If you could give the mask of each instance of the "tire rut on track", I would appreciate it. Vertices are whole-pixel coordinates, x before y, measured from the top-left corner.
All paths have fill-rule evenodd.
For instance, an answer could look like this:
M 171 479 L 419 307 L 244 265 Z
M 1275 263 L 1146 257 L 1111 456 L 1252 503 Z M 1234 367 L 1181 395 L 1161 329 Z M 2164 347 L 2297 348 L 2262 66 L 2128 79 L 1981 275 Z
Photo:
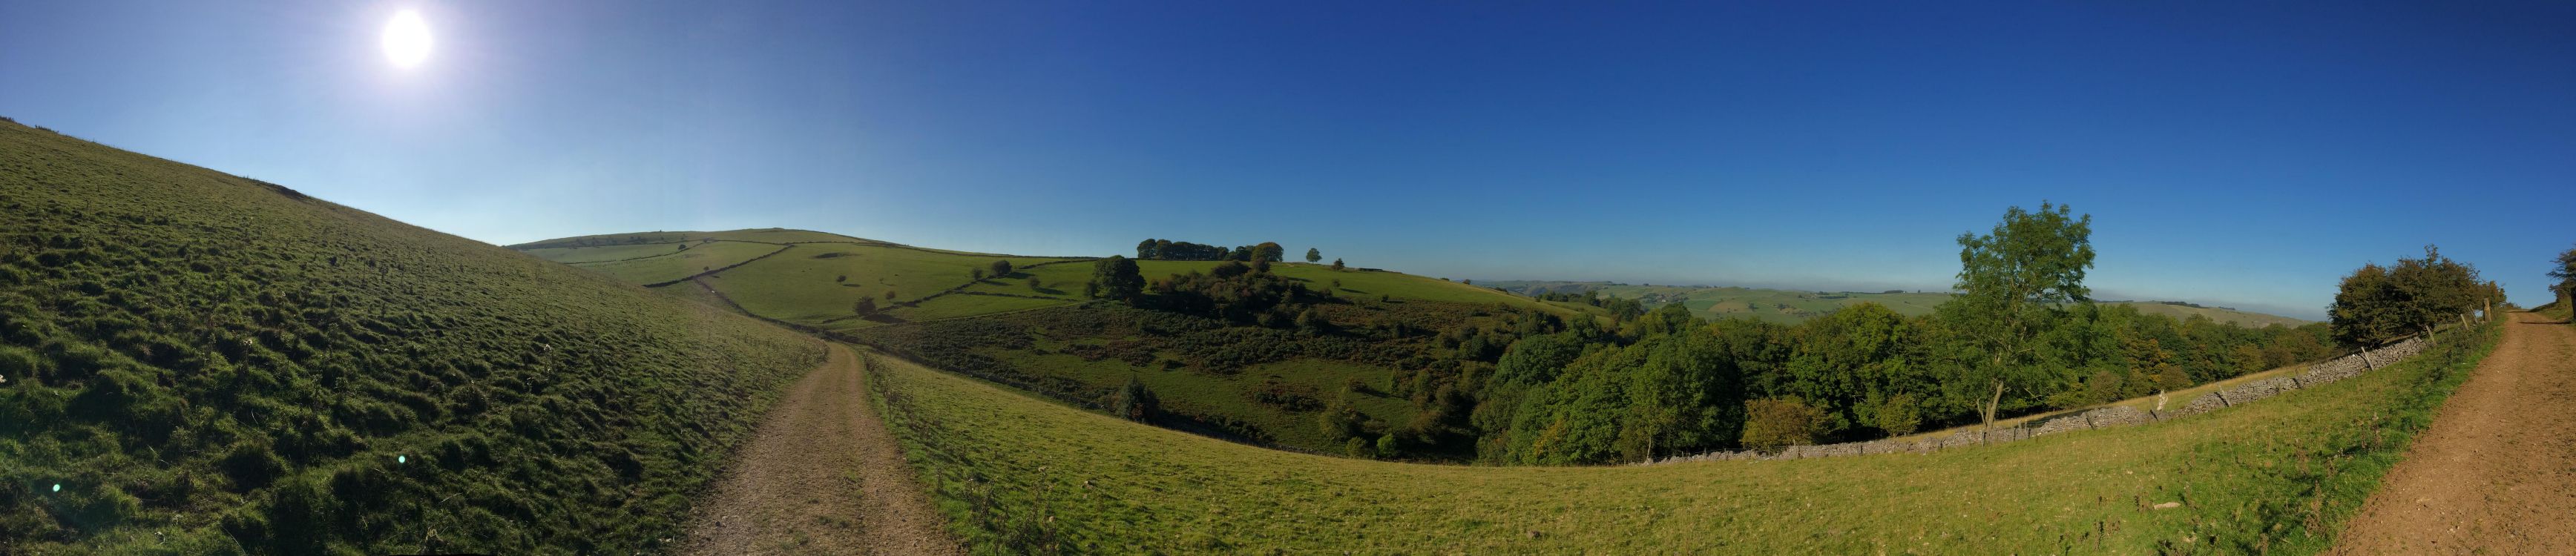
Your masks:
M 2576 554 L 2576 427 L 2576 348 L 2576 329 L 2531 313 L 2513 313 L 2503 340 L 2443 406 L 2431 426 L 2422 433 L 2339 537 L 2332 554 Z
M 936 511 L 916 483 L 896 441 L 869 404 L 859 356 L 843 345 L 831 344 L 829 362 L 798 381 L 766 418 L 752 441 L 743 448 L 689 526 L 680 555 L 789 554 L 961 554 L 958 543 L 944 531 L 945 517 Z

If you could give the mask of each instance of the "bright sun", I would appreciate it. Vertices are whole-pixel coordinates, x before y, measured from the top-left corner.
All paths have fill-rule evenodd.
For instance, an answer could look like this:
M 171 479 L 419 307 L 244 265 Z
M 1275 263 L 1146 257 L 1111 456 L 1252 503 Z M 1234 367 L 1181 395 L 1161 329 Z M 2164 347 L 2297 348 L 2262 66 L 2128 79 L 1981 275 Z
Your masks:
M 416 11 L 404 10 L 394 15 L 384 28 L 381 37 L 381 46 L 389 62 L 400 68 L 411 68 L 419 65 L 427 58 L 432 47 L 432 38 L 429 28 Z

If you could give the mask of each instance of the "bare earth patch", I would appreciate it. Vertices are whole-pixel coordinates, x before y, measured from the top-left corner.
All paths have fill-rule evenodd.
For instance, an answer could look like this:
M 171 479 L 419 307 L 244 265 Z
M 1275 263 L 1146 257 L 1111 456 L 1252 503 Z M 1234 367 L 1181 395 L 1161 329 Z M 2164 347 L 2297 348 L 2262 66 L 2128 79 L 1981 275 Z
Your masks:
M 2503 340 L 2456 393 L 2339 538 L 2334 554 L 2576 554 L 2576 427 L 2576 360 L 2576 329 L 2532 313 L 2514 313 Z
M 846 347 L 835 344 L 827 364 L 800 380 L 768 417 L 692 522 L 682 554 L 705 555 L 779 554 L 961 554 L 958 544 L 941 529 L 946 520 L 932 508 L 901 456 L 900 447 L 868 404 L 859 358 Z

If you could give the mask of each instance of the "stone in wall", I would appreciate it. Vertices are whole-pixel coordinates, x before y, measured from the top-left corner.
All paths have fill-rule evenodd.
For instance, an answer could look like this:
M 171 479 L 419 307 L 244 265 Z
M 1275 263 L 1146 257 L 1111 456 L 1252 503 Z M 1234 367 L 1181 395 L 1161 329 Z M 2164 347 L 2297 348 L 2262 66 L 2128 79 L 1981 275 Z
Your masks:
M 2092 429 L 2092 424 L 2080 414 L 2072 414 L 2046 420 L 2039 425 L 2031 434 L 2036 436 Z
M 2111 406 L 2083 413 L 2083 417 L 2087 419 L 2093 428 L 2102 428 L 2140 425 L 2151 421 L 2151 416 L 2145 412 L 2128 406 Z
M 2188 414 L 2204 413 L 2226 407 L 2227 404 L 2218 393 L 2210 393 L 2198 397 L 2186 405 L 2184 411 Z

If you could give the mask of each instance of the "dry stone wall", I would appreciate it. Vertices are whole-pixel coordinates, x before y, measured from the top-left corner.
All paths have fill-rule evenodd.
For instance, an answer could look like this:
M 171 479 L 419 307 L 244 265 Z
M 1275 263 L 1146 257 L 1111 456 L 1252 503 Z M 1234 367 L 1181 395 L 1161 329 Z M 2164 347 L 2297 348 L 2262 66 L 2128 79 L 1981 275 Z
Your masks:
M 2104 407 L 2031 420 L 2017 425 L 1986 430 L 1964 430 L 1948 436 L 1917 441 L 1882 440 L 1822 445 L 1794 446 L 1770 453 L 1753 450 L 1730 450 L 1663 458 L 1646 465 L 1693 461 L 1790 460 L 1823 457 L 1901 453 L 1927 454 L 1938 450 L 2015 441 L 2066 432 L 2138 425 L 2223 409 L 2292 391 L 2346 379 L 2417 355 L 2427 347 L 2421 338 L 2412 338 L 2370 352 L 2367 361 L 2358 353 L 2314 364 L 2296 374 L 2253 381 L 2197 397 L 2178 409 L 2157 411 L 2121 406 Z

